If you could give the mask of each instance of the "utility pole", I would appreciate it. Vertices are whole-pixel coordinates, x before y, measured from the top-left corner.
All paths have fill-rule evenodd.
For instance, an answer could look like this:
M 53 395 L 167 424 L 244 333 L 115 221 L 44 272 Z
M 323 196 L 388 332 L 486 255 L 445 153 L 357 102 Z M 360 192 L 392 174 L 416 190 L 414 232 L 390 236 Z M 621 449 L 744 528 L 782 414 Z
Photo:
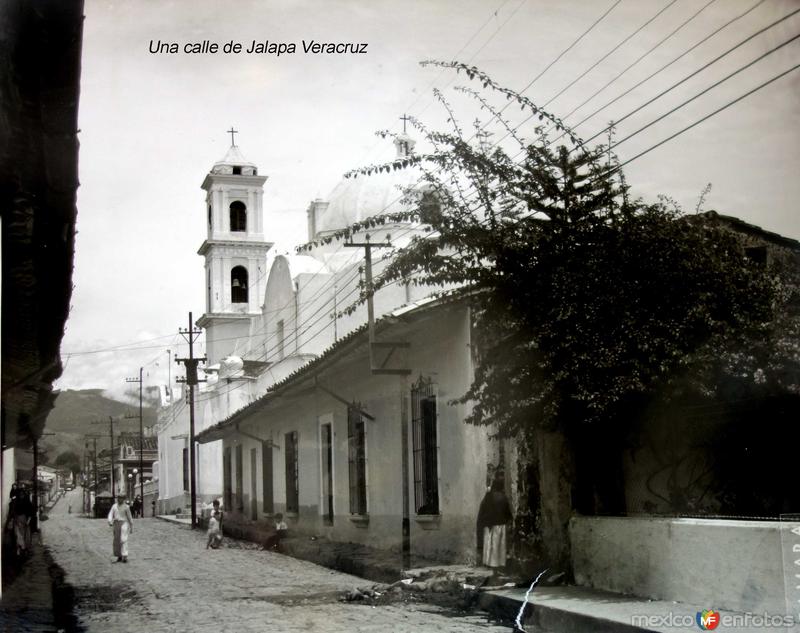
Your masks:
M 168 376 L 167 391 L 168 401 L 171 408 L 173 400 L 172 392 L 171 375 L 171 349 L 167 349 L 168 357 Z
M 39 504 L 38 501 L 39 494 L 38 493 L 38 438 L 34 438 L 33 445 L 33 502 L 34 516 L 31 522 L 31 532 L 38 532 L 39 509 L 38 511 Z
M 97 493 L 98 480 L 97 467 L 97 439 L 102 436 L 93 434 L 86 434 L 84 439 L 92 439 L 93 443 L 92 460 L 92 465 L 95 496 Z M 88 485 L 84 488 L 89 490 L 88 498 L 85 503 L 86 513 L 91 514 L 91 489 Z M 87 471 L 86 483 L 88 484 L 89 474 Z M 88 443 L 85 444 L 88 451 Z M 88 472 L 88 462 L 87 464 L 87 470 Z M 87 456 L 87 463 L 88 461 L 88 454 Z
M 143 482 L 144 478 L 143 463 L 143 452 L 144 448 L 143 443 L 143 407 L 142 403 L 143 387 L 143 369 L 141 366 L 138 379 L 134 378 L 126 378 L 126 382 L 139 384 L 139 438 L 140 442 L 139 453 L 139 471 L 140 493 L 140 498 L 142 506 L 142 516 L 144 512 L 144 501 Z
M 114 452 L 113 429 L 113 417 L 109 416 L 108 420 L 110 440 L 110 452 L 111 474 L 111 493 L 113 497 L 116 497 L 114 468 Z M 95 421 L 91 424 L 105 424 L 105 421 Z M 96 461 L 96 454 L 95 459 Z
M 116 498 L 115 479 L 114 449 L 113 434 L 113 417 L 109 415 L 110 435 L 110 453 L 111 475 L 111 492 L 113 497 Z
M 86 514 L 87 512 L 88 500 L 87 502 L 88 484 L 88 474 L 89 470 L 88 451 L 88 442 L 85 441 L 85 446 L 83 464 L 82 480 L 83 492 L 83 513 Z
M 31 523 L 31 532 L 37 532 L 39 528 L 39 487 L 38 464 L 38 442 L 41 436 L 52 436 L 56 433 L 43 433 L 38 437 L 34 438 L 33 443 L 33 501 L 34 517 Z
M 372 270 L 372 257 L 371 253 L 373 248 L 386 247 L 391 247 L 391 243 L 387 239 L 387 243 L 374 243 L 370 241 L 370 236 L 367 232 L 365 236 L 365 241 L 360 243 L 348 242 L 344 244 L 345 247 L 364 248 L 365 252 L 365 264 L 364 268 L 365 276 L 365 285 L 367 300 L 368 322 L 369 353 L 370 365 L 371 369 L 374 369 L 375 327 L 374 324 L 374 309 L 373 298 L 374 292 Z
M 176 363 L 183 363 L 186 370 L 186 379 L 177 379 L 176 382 L 185 382 L 189 389 L 189 408 L 190 418 L 189 441 L 190 471 L 190 487 L 191 523 L 193 530 L 197 527 L 196 504 L 196 483 L 195 446 L 194 387 L 200 382 L 205 382 L 205 380 L 199 380 L 197 376 L 197 367 L 199 362 L 205 362 L 207 357 L 195 358 L 193 354 L 193 344 L 203 331 L 194 329 L 192 312 L 189 312 L 189 325 L 188 329 L 179 328 L 179 332 L 189 344 L 189 358 L 176 358 Z
M 409 342 L 397 341 L 376 342 L 373 298 L 374 294 L 371 249 L 378 247 L 391 247 L 388 235 L 386 243 L 374 243 L 370 241 L 370 236 L 367 232 L 363 243 L 348 242 L 345 247 L 365 248 L 365 284 L 367 300 L 369 348 L 369 361 L 372 374 L 400 375 L 401 437 L 402 456 L 401 461 L 402 493 L 402 564 L 404 569 L 410 568 L 410 508 L 408 446 L 408 422 L 407 383 L 406 376 L 412 372 L 406 368 L 388 368 L 387 364 L 396 350 L 410 347 Z M 383 355 L 381 364 L 377 366 L 375 353 L 379 350 L 389 350 Z
M 97 435 L 93 439 L 93 454 L 92 452 L 93 460 L 93 466 L 94 484 L 95 496 L 97 493 L 98 480 L 97 467 Z

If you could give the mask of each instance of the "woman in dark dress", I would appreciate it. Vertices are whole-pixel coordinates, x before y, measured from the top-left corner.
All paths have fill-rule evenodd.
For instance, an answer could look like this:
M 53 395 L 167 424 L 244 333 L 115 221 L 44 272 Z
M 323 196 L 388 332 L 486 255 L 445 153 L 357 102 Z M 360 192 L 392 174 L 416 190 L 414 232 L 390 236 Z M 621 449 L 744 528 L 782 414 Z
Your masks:
M 479 545 L 482 541 L 482 564 L 492 568 L 505 567 L 506 561 L 507 524 L 511 523 L 512 515 L 510 504 L 504 492 L 504 480 L 497 477 L 492 484 L 491 488 L 486 494 L 479 507 L 477 522 Z

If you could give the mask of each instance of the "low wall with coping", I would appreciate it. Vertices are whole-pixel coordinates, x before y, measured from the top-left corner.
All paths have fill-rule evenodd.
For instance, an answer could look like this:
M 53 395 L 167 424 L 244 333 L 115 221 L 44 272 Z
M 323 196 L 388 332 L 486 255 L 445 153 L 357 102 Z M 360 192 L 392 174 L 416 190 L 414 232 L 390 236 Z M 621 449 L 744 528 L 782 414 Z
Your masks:
M 675 601 L 734 611 L 782 614 L 786 610 L 780 522 L 674 518 L 592 517 L 577 516 L 570 521 L 570 534 L 575 582 L 580 585 L 648 598 Z

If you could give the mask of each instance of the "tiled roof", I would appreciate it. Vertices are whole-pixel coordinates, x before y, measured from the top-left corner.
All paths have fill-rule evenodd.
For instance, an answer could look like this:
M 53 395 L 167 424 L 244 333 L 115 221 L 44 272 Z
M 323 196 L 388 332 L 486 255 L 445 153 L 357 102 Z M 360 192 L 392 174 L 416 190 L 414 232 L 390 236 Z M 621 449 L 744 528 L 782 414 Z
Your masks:
M 140 437 L 138 433 L 121 433 L 117 441 L 117 446 L 126 445 L 133 447 L 134 450 L 139 450 L 140 444 Z M 158 440 L 156 436 L 143 436 L 144 450 L 147 451 L 157 451 L 158 447 Z

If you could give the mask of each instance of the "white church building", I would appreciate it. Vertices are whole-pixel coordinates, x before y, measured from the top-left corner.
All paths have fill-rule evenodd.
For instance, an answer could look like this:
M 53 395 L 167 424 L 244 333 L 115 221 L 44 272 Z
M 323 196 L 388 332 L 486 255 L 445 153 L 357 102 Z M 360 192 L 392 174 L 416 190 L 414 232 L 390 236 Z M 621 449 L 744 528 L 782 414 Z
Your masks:
M 371 217 L 403 210 L 403 191 L 419 183 L 419 174 L 411 169 L 345 179 L 324 199 L 312 200 L 307 210 L 309 247 L 300 255 L 274 255 L 267 269 L 269 213 L 265 226 L 262 207 L 265 177 L 233 146 L 205 177 L 207 237 L 197 252 L 205 258 L 206 311 L 196 322 L 205 332 L 207 380 L 196 393 L 196 418 L 198 502 L 222 498 L 227 528 L 246 533 L 268 524 L 275 513 L 284 513 L 292 531 L 393 549 L 404 547 L 415 554 L 468 561 L 474 559 L 476 514 L 490 475 L 503 459 L 498 443 L 489 441 L 486 429 L 464 425 L 468 405 L 451 403 L 467 391 L 473 376 L 472 325 L 468 301 L 435 299 L 431 288 L 407 282 L 391 284 L 374 293 L 374 328 L 368 325 L 368 307 L 361 303 L 352 313 L 342 313 L 358 299 L 364 274 L 379 275 L 392 248 L 425 234 L 425 226 L 412 222 L 386 224 L 353 233 L 347 243 L 326 237 Z M 159 513 L 169 513 L 189 506 L 188 407 L 183 399 L 162 408 L 159 420 Z M 414 140 L 404 135 L 394 139 L 398 158 L 413 150 Z M 369 249 L 371 266 L 364 259 Z

